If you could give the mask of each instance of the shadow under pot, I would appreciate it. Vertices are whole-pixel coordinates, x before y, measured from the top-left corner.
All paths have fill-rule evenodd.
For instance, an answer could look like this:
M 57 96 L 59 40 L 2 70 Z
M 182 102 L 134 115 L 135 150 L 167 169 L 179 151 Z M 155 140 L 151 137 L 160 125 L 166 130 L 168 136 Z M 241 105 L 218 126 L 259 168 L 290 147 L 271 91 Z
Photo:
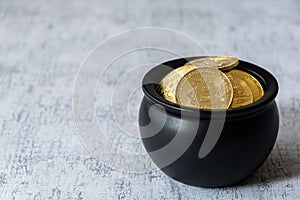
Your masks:
M 194 57 L 192 58 L 185 58 L 169 61 L 152 68 L 145 76 L 143 80 L 143 87 L 144 97 L 140 106 L 139 117 L 140 134 L 146 150 L 153 161 L 162 171 L 170 177 L 180 182 L 190 185 L 202 187 L 219 187 L 228 186 L 239 182 L 250 175 L 260 167 L 269 155 L 273 147 L 277 137 L 279 125 L 279 118 L 277 106 L 274 100 L 278 92 L 278 85 L 276 79 L 267 71 L 262 68 L 250 63 L 241 60 L 236 68 L 244 71 L 255 77 L 261 84 L 264 90 L 264 96 L 256 102 L 243 107 L 222 111 L 215 111 L 181 107 L 166 100 L 158 93 L 156 89 L 157 85 L 165 75 L 174 69 L 184 65 L 187 61 L 201 57 Z

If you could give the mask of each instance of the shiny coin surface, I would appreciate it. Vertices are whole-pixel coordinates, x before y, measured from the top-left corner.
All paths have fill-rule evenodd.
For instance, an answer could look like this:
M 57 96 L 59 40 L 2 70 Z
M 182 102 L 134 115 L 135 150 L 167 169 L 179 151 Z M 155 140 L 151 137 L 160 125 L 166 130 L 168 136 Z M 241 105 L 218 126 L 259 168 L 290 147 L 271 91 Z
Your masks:
M 186 65 L 193 65 L 198 68 L 207 67 L 214 67 L 218 69 L 223 71 L 227 71 L 232 69 L 238 65 L 239 61 L 238 59 L 232 56 L 208 56 L 210 57 L 206 57 L 193 60 L 185 64 Z
M 242 79 L 236 76 L 231 74 L 228 72 L 226 74 L 230 81 L 232 85 L 233 89 L 233 98 L 232 103 L 230 106 L 230 108 L 236 108 L 240 107 L 245 106 L 252 103 L 253 101 L 253 95 L 251 89 L 247 83 Z
M 171 101 L 169 102 L 177 103 L 176 98 L 176 89 L 180 80 L 189 72 L 195 69 L 195 67 L 191 65 L 186 65 L 188 66 L 183 66 L 176 69 L 172 71 L 164 77 L 160 83 L 159 87 L 159 91 L 163 96 L 166 100 Z
M 239 78 L 245 81 L 249 86 L 253 94 L 253 102 L 257 101 L 259 99 L 264 95 L 264 91 L 259 81 L 251 75 L 246 72 L 240 70 L 236 70 L 234 69 L 230 71 L 226 74 L 229 74 Z
M 203 67 L 204 68 L 195 69 L 187 73 L 179 82 L 176 92 L 177 103 L 181 105 L 195 108 L 206 109 L 226 109 L 230 106 L 233 96 L 233 89 L 229 79 L 226 76 L 226 75 L 219 70 L 213 68 Z

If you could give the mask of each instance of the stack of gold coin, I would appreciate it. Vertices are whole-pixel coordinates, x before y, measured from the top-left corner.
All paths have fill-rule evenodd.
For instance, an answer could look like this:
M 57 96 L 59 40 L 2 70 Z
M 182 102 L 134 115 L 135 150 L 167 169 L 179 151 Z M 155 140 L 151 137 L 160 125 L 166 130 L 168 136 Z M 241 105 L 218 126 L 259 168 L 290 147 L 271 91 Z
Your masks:
M 211 56 L 209 57 L 201 58 L 193 60 L 167 74 L 161 81 L 159 85 L 158 90 L 166 100 L 179 105 L 202 109 L 232 109 L 248 105 L 260 99 L 264 95 L 264 91 L 259 81 L 247 72 L 233 68 L 238 67 L 239 61 L 237 58 L 230 56 Z

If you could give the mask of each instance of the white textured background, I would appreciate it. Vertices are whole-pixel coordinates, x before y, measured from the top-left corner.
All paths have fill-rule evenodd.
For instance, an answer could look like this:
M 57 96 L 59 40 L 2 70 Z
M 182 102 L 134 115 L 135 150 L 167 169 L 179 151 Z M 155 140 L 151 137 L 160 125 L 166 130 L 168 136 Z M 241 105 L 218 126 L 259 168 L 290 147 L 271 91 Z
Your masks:
M 51 1 L 34 1 L 0 0 L 0 175 L 0 199 L 7 199 L 300 199 L 300 141 L 299 137 L 300 103 L 300 6 L 299 0 L 235 1 L 161 1 L 157 0 L 121 1 L 86 1 L 82 0 L 66 1 L 57 0 Z M 263 166 L 252 176 L 238 186 L 220 189 L 204 189 L 187 186 L 171 180 L 159 171 L 139 174 L 120 172 L 114 170 L 93 158 L 83 147 L 73 121 L 72 110 L 72 94 L 75 77 L 80 64 L 87 55 L 98 43 L 119 32 L 145 26 L 155 26 L 171 28 L 189 36 L 201 44 L 213 55 L 233 55 L 265 67 L 277 77 L 280 85 L 280 91 L 277 99 L 281 112 L 281 121 L 279 137 L 273 151 Z M 137 111 L 137 104 L 133 104 L 133 111 Z

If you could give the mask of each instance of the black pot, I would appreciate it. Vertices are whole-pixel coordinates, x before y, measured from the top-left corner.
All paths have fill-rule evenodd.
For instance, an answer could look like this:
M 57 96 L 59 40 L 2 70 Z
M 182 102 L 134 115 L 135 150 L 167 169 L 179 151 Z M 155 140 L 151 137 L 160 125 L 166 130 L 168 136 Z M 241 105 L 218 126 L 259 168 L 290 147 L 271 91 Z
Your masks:
M 172 70 L 183 65 L 188 61 L 197 57 L 192 58 L 185 58 L 169 61 L 152 68 L 145 76 L 143 80 L 143 90 L 145 95 L 140 106 L 139 119 L 140 131 L 143 143 L 148 153 L 155 164 L 166 174 L 177 181 L 190 185 L 204 187 L 217 187 L 228 186 L 239 182 L 251 174 L 261 166 L 271 152 L 277 137 L 279 125 L 279 118 L 277 106 L 274 100 L 278 92 L 278 85 L 276 79 L 267 71 L 262 68 L 242 60 L 236 68 L 249 73 L 256 78 L 260 82 L 264 89 L 265 93 L 263 97 L 257 101 L 247 106 L 225 111 L 215 111 L 196 109 L 178 106 L 167 101 L 158 93 L 156 89 L 157 85 L 164 76 Z M 199 156 L 199 151 L 202 145 L 212 145 L 211 150 Z M 216 131 L 211 133 L 217 141 L 209 141 L 213 138 L 207 135 L 208 130 L 214 130 L 214 127 Z

